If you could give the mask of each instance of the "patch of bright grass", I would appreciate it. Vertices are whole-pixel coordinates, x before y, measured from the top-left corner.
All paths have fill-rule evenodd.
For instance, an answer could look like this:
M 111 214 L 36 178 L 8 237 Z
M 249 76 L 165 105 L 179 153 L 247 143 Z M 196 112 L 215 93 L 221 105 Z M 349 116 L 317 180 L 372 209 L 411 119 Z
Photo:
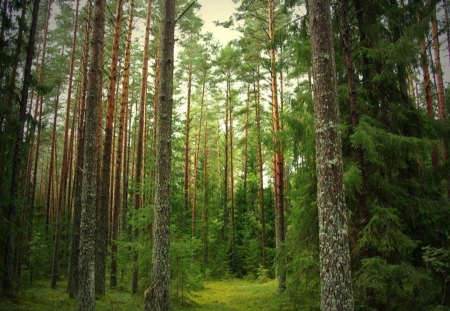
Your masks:
M 193 310 L 198 311 L 202 310 L 213 311 L 258 311 L 262 310 L 267 311 L 287 311 L 294 310 L 285 294 L 279 294 L 277 290 L 277 284 L 275 280 L 271 280 L 267 282 L 263 283 L 256 281 L 252 281 L 237 279 L 229 279 L 231 280 L 213 281 L 205 281 L 203 290 L 192 292 L 189 296 L 189 306 L 182 308 L 179 305 L 179 310 Z
M 205 281 L 203 289 L 189 293 L 183 303 L 173 301 L 172 305 L 174 310 L 211 311 L 289 311 L 294 310 L 285 294 L 279 294 L 277 290 L 277 283 L 273 280 L 266 282 L 252 281 L 237 279 Z M 49 282 L 39 281 L 32 286 L 21 290 L 14 298 L 8 298 L 0 297 L 0 311 L 69 311 L 76 310 L 76 300 L 68 297 L 65 282 L 59 282 L 56 291 L 50 288 Z M 107 290 L 107 294 L 96 302 L 96 311 L 143 311 L 143 295 L 131 296 L 128 291 L 112 290 Z
M 70 299 L 66 291 L 66 282 L 59 282 L 57 289 L 53 290 L 50 287 L 50 282 L 40 281 L 35 283 L 32 287 L 25 288 L 18 292 L 14 298 L 8 298 L 0 297 L 0 310 L 9 311 L 68 311 L 77 310 L 77 304 L 75 299 Z M 96 301 L 96 310 L 101 311 L 143 311 L 143 296 L 131 296 L 129 292 L 107 290 L 106 295 Z

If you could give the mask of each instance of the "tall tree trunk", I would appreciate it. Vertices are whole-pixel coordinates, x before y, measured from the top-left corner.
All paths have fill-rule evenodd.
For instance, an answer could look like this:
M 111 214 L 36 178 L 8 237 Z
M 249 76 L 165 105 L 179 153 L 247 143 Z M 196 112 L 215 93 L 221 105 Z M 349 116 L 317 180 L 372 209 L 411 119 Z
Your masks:
M 443 75 L 441 63 L 440 52 L 439 31 L 438 31 L 436 11 L 436 4 L 434 0 L 429 0 L 431 8 L 431 27 L 433 39 L 433 47 L 435 59 L 435 71 L 437 83 L 438 106 L 439 120 L 446 120 L 446 109 L 445 94 L 443 80 Z M 448 145 L 447 141 L 443 138 L 444 154 L 444 159 L 447 160 L 449 155 L 448 150 Z
M 56 96 L 54 112 L 53 124 L 52 135 L 52 140 L 50 156 L 50 162 L 49 166 L 48 179 L 46 208 L 45 231 L 45 238 L 48 239 L 48 231 L 50 222 L 52 222 L 53 208 L 51 208 L 54 202 L 53 198 L 55 191 L 53 190 L 55 182 L 55 168 L 58 165 L 55 165 L 56 159 L 56 138 L 57 118 L 59 106 L 59 99 L 60 87 L 58 87 L 58 92 Z
M 231 81 L 230 73 L 228 73 L 228 79 L 227 83 L 228 91 L 228 101 L 229 125 L 229 148 L 230 152 L 229 156 L 230 166 L 230 173 L 229 171 L 230 179 L 230 186 L 229 190 L 230 194 L 230 200 L 231 206 L 230 205 L 231 228 L 230 226 L 231 234 L 231 260 L 232 268 L 235 269 L 236 258 L 235 257 L 236 253 L 235 246 L 235 215 L 234 192 L 234 174 L 233 151 L 233 106 L 231 92 L 231 84 L 230 79 Z
M 37 23 L 39 10 L 40 0 L 34 0 L 32 16 L 25 66 L 23 76 L 23 82 L 19 107 L 19 114 L 18 123 L 16 127 L 13 158 L 12 163 L 12 169 L 10 193 L 10 203 L 8 204 L 7 219 L 7 235 L 5 241 L 3 289 L 5 293 L 10 294 L 13 292 L 14 271 L 14 242 L 16 234 L 16 219 L 19 182 L 19 177 L 22 164 L 21 158 L 23 146 L 24 128 L 26 117 L 26 110 L 28 98 L 28 92 L 31 81 L 31 71 L 36 35 Z
M 68 292 L 70 297 L 73 298 L 77 297 L 78 289 L 78 280 L 79 276 L 78 269 L 80 238 L 81 210 L 81 197 L 83 176 L 84 150 L 84 121 L 86 100 L 86 96 L 88 76 L 89 49 L 92 8 L 92 3 L 88 2 L 88 12 L 84 32 L 82 71 L 82 80 L 81 95 L 77 133 L 77 156 L 74 183 L 74 205 L 72 225 L 71 247 L 71 251 L 69 267 L 68 286 Z
M 261 229 L 260 244 L 260 248 L 262 263 L 263 267 L 266 267 L 265 252 L 266 235 L 265 224 L 264 192 L 263 175 L 263 166 L 262 149 L 261 126 L 261 117 L 260 94 L 260 85 L 259 68 L 258 70 L 256 79 L 256 84 L 254 87 L 255 105 L 257 140 L 257 156 L 258 178 L 258 190 L 259 212 L 260 223 Z
M 148 4 L 146 22 L 146 27 L 143 59 L 140 105 L 139 125 L 138 134 L 138 139 L 136 153 L 135 182 L 137 188 L 135 194 L 135 210 L 137 211 L 141 208 L 143 199 L 143 179 L 144 163 L 143 159 L 144 145 L 144 137 L 146 108 L 147 92 L 148 61 L 150 28 L 151 24 L 152 4 L 152 0 L 148 0 Z M 136 248 L 133 255 L 133 264 L 132 287 L 132 294 L 136 294 L 138 286 L 138 253 Z M 138 233 L 138 229 L 136 226 L 133 230 L 133 236 L 135 241 L 137 241 Z
M 191 119 L 190 114 L 191 99 L 192 81 L 192 63 L 189 63 L 188 70 L 187 100 L 186 117 L 185 140 L 185 148 L 184 153 L 185 151 L 184 159 L 185 163 L 184 168 L 184 211 L 182 219 L 184 227 L 185 223 L 185 214 L 189 211 L 190 185 L 190 123 Z
M 81 0 L 77 0 L 76 4 L 73 37 L 71 54 L 67 101 L 66 109 L 64 138 L 63 155 L 63 160 L 61 174 L 58 202 L 58 209 L 56 222 L 55 233 L 53 248 L 52 264 L 51 287 L 56 290 L 58 274 L 58 267 L 59 245 L 61 226 L 61 215 L 67 182 L 68 169 L 69 165 L 68 160 L 69 159 L 68 146 L 69 141 L 68 133 L 70 118 L 70 111 L 72 96 L 72 91 L 75 55 L 78 27 L 79 4 Z
M 229 153 L 228 149 L 229 145 L 228 146 L 229 136 L 229 119 L 228 108 L 229 102 L 228 83 L 227 81 L 226 90 L 226 95 L 225 112 L 226 116 L 225 121 L 225 131 L 224 154 L 224 178 L 223 201 L 223 213 L 222 236 L 222 240 L 225 241 L 226 239 L 226 235 L 228 219 L 228 175 L 228 166 L 229 160 L 228 155 Z
M 284 265 L 281 261 L 282 249 L 281 249 L 285 239 L 284 210 L 284 167 L 281 142 L 279 138 L 280 126 L 278 104 L 277 79 L 276 72 L 275 30 L 275 4 L 274 0 L 268 0 L 269 30 L 268 34 L 269 34 L 270 45 L 269 52 L 271 64 L 270 68 L 272 97 L 272 119 L 274 150 L 274 182 L 275 204 L 276 217 L 275 221 L 276 241 L 277 273 L 278 286 L 279 290 L 285 290 L 285 283 L 286 275 Z
M 114 35 L 112 49 L 112 57 L 109 78 L 109 86 L 107 98 L 107 108 L 105 132 L 103 150 L 102 173 L 102 178 L 100 198 L 100 205 L 98 206 L 96 244 L 96 294 L 101 296 L 105 294 L 105 279 L 108 229 L 108 219 L 110 195 L 111 162 L 113 134 L 113 125 L 115 108 L 117 77 L 117 67 L 119 54 L 120 32 L 123 13 L 123 0 L 118 0 L 116 6 L 116 10 L 114 28 Z
M 204 132 L 203 160 L 203 191 L 202 195 L 203 199 L 202 210 L 202 240 L 203 260 L 206 265 L 208 261 L 208 248 L 209 250 L 208 243 L 208 204 L 207 186 L 208 172 L 208 152 L 207 148 L 208 140 L 208 117 L 206 117 L 206 122 Z
M 448 9 L 448 5 L 447 1 L 443 1 L 442 6 L 443 4 L 444 11 L 444 15 L 446 26 L 447 47 L 447 49 L 449 60 L 450 62 L 450 21 Z
M 193 191 L 192 214 L 192 228 L 191 233 L 192 237 L 195 237 L 196 231 L 196 215 L 197 197 L 198 165 L 200 150 L 201 139 L 202 129 L 203 116 L 204 100 L 205 95 L 206 75 L 206 69 L 203 78 L 202 88 L 201 103 L 200 112 L 199 125 L 198 134 L 196 140 L 196 150 L 194 160 L 194 178 Z
M 151 284 L 145 295 L 145 310 L 170 310 L 169 294 L 170 276 L 170 258 L 169 254 L 170 248 L 170 207 L 171 173 L 172 148 L 171 144 L 172 128 L 173 93 L 174 41 L 175 19 L 175 0 L 164 0 L 162 8 L 162 40 L 160 56 L 160 65 L 161 71 L 159 107 L 157 118 L 156 166 L 155 187 L 155 203 L 154 212 L 152 261 Z
M 90 44 L 91 56 L 89 70 L 85 118 L 84 146 L 83 177 L 81 201 L 80 247 L 79 254 L 79 267 L 78 311 L 91 311 L 95 310 L 95 279 L 96 217 L 92 217 L 96 213 L 97 199 L 98 149 L 99 111 L 101 104 L 102 97 L 101 88 L 103 57 L 105 20 L 105 8 L 106 4 L 105 0 L 95 0 L 95 6 L 92 39 Z
M 353 298 L 347 223 L 345 208 L 345 198 L 343 188 L 343 171 L 339 113 L 338 106 L 336 76 L 330 12 L 330 4 L 328 0 L 309 0 L 310 15 L 309 22 L 311 34 L 313 71 L 314 79 L 314 94 L 316 146 L 317 195 L 319 214 L 319 237 L 321 292 L 321 310 L 354 310 Z
M 243 180 L 244 185 L 245 201 L 247 204 L 247 190 L 248 168 L 248 148 L 249 120 L 249 116 L 250 94 L 250 85 L 248 82 L 247 87 L 247 96 L 246 100 L 245 117 L 244 132 L 245 130 L 244 151 L 244 182 Z
M 423 83 L 425 92 L 425 96 L 426 108 L 428 116 L 432 119 L 434 119 L 433 97 L 432 92 L 430 74 L 427 53 L 427 47 L 425 37 L 425 31 L 423 21 L 423 7 L 422 3 L 421 3 L 417 12 L 417 16 L 419 24 L 422 28 L 419 32 L 419 36 L 420 58 L 423 75 Z M 438 147 L 434 143 L 432 154 L 432 163 L 433 167 L 437 167 L 439 163 Z
M 128 113 L 128 103 L 129 81 L 130 72 L 131 52 L 134 10 L 134 0 L 130 0 L 128 28 L 126 46 L 124 71 L 122 83 L 122 91 L 119 127 L 119 134 L 117 148 L 115 183 L 115 193 L 113 206 L 112 229 L 111 259 L 110 274 L 110 288 L 117 288 L 117 242 L 119 231 L 119 213 L 123 200 L 121 196 L 121 191 L 123 185 L 122 174 L 123 166 L 122 159 L 125 152 L 126 144 L 124 139 L 126 129 L 127 131 L 126 117 Z

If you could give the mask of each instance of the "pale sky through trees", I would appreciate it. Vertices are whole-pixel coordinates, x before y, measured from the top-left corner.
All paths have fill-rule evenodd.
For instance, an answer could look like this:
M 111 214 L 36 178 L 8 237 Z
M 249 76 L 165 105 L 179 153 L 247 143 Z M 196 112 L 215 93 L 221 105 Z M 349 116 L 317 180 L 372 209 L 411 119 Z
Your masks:
M 238 32 L 231 29 L 227 29 L 223 27 L 214 25 L 214 21 L 218 21 L 222 22 L 226 20 L 234 13 L 237 6 L 232 0 L 199 0 L 198 2 L 201 6 L 199 13 L 204 22 L 204 31 L 213 33 L 215 39 L 219 41 L 223 45 L 225 45 L 231 40 L 238 38 L 239 34 Z

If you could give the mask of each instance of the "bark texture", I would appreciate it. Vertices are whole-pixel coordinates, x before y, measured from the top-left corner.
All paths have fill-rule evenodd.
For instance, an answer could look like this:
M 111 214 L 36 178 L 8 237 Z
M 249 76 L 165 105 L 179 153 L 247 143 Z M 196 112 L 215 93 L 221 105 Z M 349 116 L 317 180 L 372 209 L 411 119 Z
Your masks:
M 159 106 L 157 120 L 156 161 L 155 188 L 155 204 L 154 211 L 152 263 L 151 284 L 145 295 L 145 311 L 168 311 L 170 308 L 170 297 L 169 293 L 170 277 L 170 259 L 169 255 L 170 243 L 170 205 L 171 171 L 172 148 L 171 144 L 172 128 L 173 94 L 174 45 L 175 15 L 175 0 L 164 0 L 162 7 L 162 40 L 160 56 L 160 65 L 161 75 L 159 89 Z
M 92 39 L 90 45 L 90 50 L 91 56 L 89 73 L 85 116 L 86 120 L 85 125 L 84 148 L 83 178 L 81 200 L 82 205 L 81 214 L 80 237 L 79 268 L 78 311 L 91 311 L 95 310 L 95 246 L 96 220 L 95 216 L 97 201 L 97 183 L 98 161 L 98 138 L 99 120 L 98 116 L 101 103 L 101 87 L 103 56 L 104 33 L 105 23 L 105 0 L 96 0 L 94 7 L 94 15 Z
M 111 163 L 113 150 L 112 146 L 113 138 L 113 124 L 115 108 L 117 77 L 117 69 L 119 54 L 120 30 L 123 13 L 123 0 L 118 0 L 116 6 L 116 10 L 114 28 L 114 33 L 112 49 L 112 56 L 109 77 L 109 85 L 107 99 L 107 111 L 104 143 L 103 148 L 102 171 L 102 179 L 100 199 L 100 203 L 98 207 L 97 221 L 96 250 L 96 294 L 101 295 L 105 295 L 105 283 L 106 259 L 108 242 L 108 217 L 110 197 L 111 174 L 112 170 Z
M 320 274 L 321 282 L 321 311 L 341 310 L 345 311 L 354 309 L 352 289 L 348 235 L 343 184 L 342 148 L 337 95 L 336 74 L 330 12 L 330 2 L 326 0 L 310 0 L 309 4 L 311 40 L 313 56 L 314 95 L 316 146 L 317 196 L 318 201 L 319 217 Z
M 140 98 L 140 113 L 139 117 L 138 140 L 136 148 L 135 182 L 137 187 L 134 200 L 134 206 L 136 211 L 141 208 L 143 201 L 143 183 L 144 161 L 144 143 L 146 111 L 147 89 L 148 67 L 148 63 L 149 41 L 151 21 L 152 7 L 152 0 L 149 0 L 147 9 L 145 38 L 142 71 L 141 91 Z M 136 294 L 138 285 L 138 257 L 137 250 L 134 250 L 133 259 L 132 291 L 132 294 Z M 138 230 L 135 226 L 133 229 L 133 236 L 136 240 L 138 236 Z

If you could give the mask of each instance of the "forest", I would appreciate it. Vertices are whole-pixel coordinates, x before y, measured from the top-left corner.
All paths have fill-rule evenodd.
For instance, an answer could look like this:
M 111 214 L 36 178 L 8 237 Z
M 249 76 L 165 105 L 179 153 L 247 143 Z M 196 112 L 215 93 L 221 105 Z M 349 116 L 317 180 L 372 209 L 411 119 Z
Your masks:
M 132 310 L 229 310 L 450 311 L 450 120 L 450 0 L 235 0 L 229 1 L 195 0 L 0 0 L 0 310 Z M 215 28 L 239 34 L 226 44 L 204 23 L 202 5 L 232 6 L 235 13 L 215 22 Z

